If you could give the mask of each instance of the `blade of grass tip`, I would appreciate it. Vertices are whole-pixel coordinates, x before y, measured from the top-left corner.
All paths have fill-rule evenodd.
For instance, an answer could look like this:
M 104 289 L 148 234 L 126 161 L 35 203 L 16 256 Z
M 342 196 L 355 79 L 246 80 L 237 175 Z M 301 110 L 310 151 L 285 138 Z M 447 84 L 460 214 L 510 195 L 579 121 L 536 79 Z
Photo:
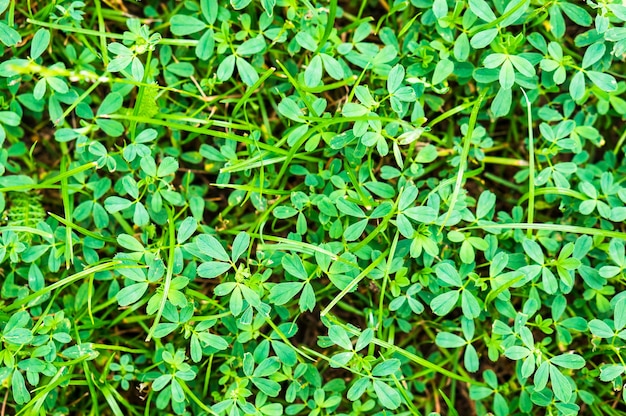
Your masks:
M 89 237 L 105 242 L 116 243 L 117 239 L 110 237 L 106 237 L 100 234 L 93 232 L 82 227 L 69 220 L 66 219 L 52 212 L 48 212 L 48 216 L 49 215 L 61 223 L 68 228 L 73 229 L 82 234 Z
M 54 235 L 39 229 L 25 226 L 5 226 L 0 228 L 0 233 L 6 231 L 21 232 L 38 235 L 42 237 L 48 239 L 52 239 Z
M 90 96 L 93 91 L 100 85 L 102 81 L 102 77 L 109 77 L 109 73 L 107 72 L 100 78 L 93 82 L 94 83 L 69 106 L 67 108 L 58 119 L 54 121 L 55 126 L 59 124 L 61 120 L 63 120 L 82 102 L 88 97 Z
M 86 164 L 58 174 L 51 178 L 49 178 L 40 183 L 35 183 L 11 186 L 3 187 L 0 188 L 0 193 L 12 192 L 17 191 L 29 191 L 37 189 L 46 189 L 51 188 L 58 189 L 54 187 L 55 183 L 60 181 L 64 178 L 66 178 L 95 167 L 97 166 L 97 162 L 90 162 Z
M 559 232 L 595 236 L 602 236 L 606 238 L 617 238 L 626 241 L 626 232 L 615 231 L 593 228 L 579 226 L 545 223 L 535 223 L 531 224 L 527 223 L 511 223 L 509 224 L 482 224 L 478 226 L 465 227 L 458 230 L 462 232 L 467 230 L 488 228 L 491 229 L 531 229 L 535 230 Z
M 213 415 L 214 416 L 219 416 L 219 414 L 214 411 L 209 407 L 201 400 L 194 393 L 187 385 L 186 383 L 181 381 L 180 384 L 186 395 L 202 409 L 209 414 Z M 146 407 L 147 410 L 150 407 Z
M 492 28 L 496 27 L 503 21 L 515 13 L 522 7 L 526 4 L 528 0 L 518 0 L 517 4 L 509 10 L 490 22 L 480 25 L 476 26 L 469 31 L 469 37 L 479 32 Z
M 25 414 L 32 415 L 40 414 L 40 410 L 49 394 L 51 392 L 61 385 L 71 380 L 75 376 L 71 375 L 64 375 L 67 371 L 67 367 L 66 366 L 59 368 L 56 373 L 35 396 L 18 411 L 15 415 L 20 416 Z
M 112 39 L 123 40 L 125 35 L 109 32 L 103 33 L 99 31 L 95 30 L 88 29 L 67 25 L 46 22 L 28 18 L 27 22 L 37 26 L 47 27 L 48 28 L 61 30 L 65 32 L 74 33 L 97 37 L 104 35 L 108 38 Z
M 92 273 L 89 278 L 88 286 L 87 301 L 87 310 L 90 321 L 92 325 L 95 325 L 95 322 L 92 307 L 92 300 L 94 293 L 94 283 L 95 277 Z
M 153 323 L 145 340 L 146 342 L 150 341 L 156 328 L 159 323 L 161 317 L 166 304 L 171 283 L 173 276 L 173 272 L 175 252 L 176 245 L 175 232 L 175 227 L 172 209 L 168 209 L 168 221 L 169 244 L 168 261 L 165 280 L 163 287 L 163 294 Z
M 231 114 L 236 115 L 241 107 L 246 104 L 251 95 L 255 93 L 259 87 L 263 84 L 265 80 L 271 76 L 276 70 L 276 67 L 271 67 L 259 77 L 259 79 L 250 87 L 246 91 L 238 101 Z
M 107 45 L 106 36 L 106 28 L 102 12 L 101 1 L 99 0 L 94 0 L 95 9 L 98 21 L 98 30 L 100 33 L 99 39 L 100 41 L 100 47 L 102 59 L 104 67 L 108 66 L 109 61 Z
M 330 1 L 326 26 L 322 37 L 319 42 L 317 50 L 315 52 L 316 55 L 321 52 L 331 34 L 335 24 L 335 20 L 337 9 L 338 4 L 337 0 L 330 0 Z
M 532 120 L 531 104 L 524 89 L 520 88 L 524 96 L 526 104 L 527 110 L 528 134 L 529 167 L 529 177 L 528 182 L 529 186 L 528 199 L 528 208 L 527 219 L 529 224 L 533 224 L 534 220 L 535 198 L 535 165 L 534 146 Z M 532 238 L 532 229 L 527 229 L 527 237 Z
M 267 324 L 271 327 L 283 342 L 290 347 L 296 352 L 303 357 L 311 361 L 315 361 L 314 359 L 298 348 L 292 344 L 282 331 L 281 331 L 279 327 L 275 325 L 273 321 L 268 317 L 266 317 L 265 320 Z
M 379 298 L 378 322 L 382 323 L 384 318 L 385 294 L 390 272 L 392 267 L 393 261 L 399 237 L 399 233 L 397 230 L 396 232 L 390 248 L 388 258 L 383 277 L 383 281 Z
M 552 187 L 543 187 L 539 189 L 535 189 L 535 196 L 540 195 L 554 195 L 562 197 L 565 196 L 571 197 L 583 201 L 591 199 L 582 193 L 568 188 Z M 520 197 L 519 203 L 521 203 L 530 197 L 528 192 Z
M 462 152 L 460 156 L 459 168 L 457 174 L 454 190 L 451 196 L 448 210 L 445 218 L 441 225 L 440 231 L 442 231 L 453 211 L 460 193 L 467 162 L 469 155 L 471 140 L 478 116 L 479 111 L 483 101 L 487 94 L 489 88 L 486 88 L 481 91 L 477 100 L 476 101 L 471 113 L 467 132 L 463 140 L 464 140 Z
M 147 87 L 143 86 L 139 86 L 133 109 L 133 116 L 139 116 L 141 108 L 144 95 Z M 136 130 L 138 121 L 136 120 L 131 121 L 129 130 L 130 136 L 130 140 L 134 142 L 136 135 Z M 146 60 L 146 67 L 150 68 L 152 57 L 153 48 L 149 48 Z M 142 78 L 141 83 L 143 84 L 147 84 L 148 77 L 150 76 L 150 71 L 145 71 Z
M 61 193 L 63 205 L 64 217 L 69 221 L 73 215 L 73 198 L 70 197 L 68 185 L 68 176 L 63 176 L 61 180 Z M 69 269 L 73 263 L 73 243 L 72 228 L 65 226 L 65 250 L 64 252 L 66 269 Z M 60 174 L 65 174 L 70 164 L 70 159 L 67 153 L 67 148 L 66 143 L 61 143 L 61 147 L 64 154 L 60 166 Z
M 72 283 L 90 275 L 96 273 L 103 271 L 113 270 L 123 262 L 119 260 L 112 260 L 83 270 L 79 272 L 64 278 L 50 285 L 23 298 L 19 299 L 4 307 L 4 312 L 9 312 L 18 309 L 23 305 L 28 303 L 37 298 L 53 291 L 61 288 Z
M 453 372 L 432 362 L 400 347 L 392 343 L 387 342 L 375 337 L 374 337 L 371 342 L 378 346 L 391 352 L 399 354 L 419 365 L 449 378 L 468 383 L 468 384 L 481 386 L 485 384 L 475 380 L 468 376 L 464 376 Z M 350 325 L 350 326 L 342 322 L 334 316 L 328 315 L 327 319 L 343 328 L 350 334 L 357 337 L 361 335 L 361 331 Z
M 125 414 L 122 410 L 120 406 L 116 397 L 120 397 L 118 392 L 112 388 L 109 384 L 103 384 L 102 386 L 98 386 L 99 389 L 103 394 L 111 412 L 116 416 L 125 416 Z
M 280 60 L 276 60 L 276 64 L 280 67 L 284 74 L 295 89 L 304 103 L 308 110 L 308 114 L 316 114 L 312 106 L 312 104 L 309 100 L 309 98 L 304 90 L 302 85 L 294 78 Z
M 422 416 L 421 412 L 416 408 L 411 397 L 409 395 L 406 388 L 406 380 L 400 380 L 393 374 L 389 375 L 393 381 L 395 385 L 397 390 L 398 390 L 405 400 L 406 404 L 410 409 L 412 415 L 417 416 Z
M 389 253 L 389 250 L 386 250 L 366 268 L 347 285 L 321 312 L 319 316 L 323 317 L 349 292 L 364 278 L 373 270 L 385 259 L 386 259 Z
M 620 137 L 614 149 L 613 150 L 614 155 L 618 156 L 617 155 L 623 144 L 626 139 L 626 130 L 624 130 L 624 131 Z

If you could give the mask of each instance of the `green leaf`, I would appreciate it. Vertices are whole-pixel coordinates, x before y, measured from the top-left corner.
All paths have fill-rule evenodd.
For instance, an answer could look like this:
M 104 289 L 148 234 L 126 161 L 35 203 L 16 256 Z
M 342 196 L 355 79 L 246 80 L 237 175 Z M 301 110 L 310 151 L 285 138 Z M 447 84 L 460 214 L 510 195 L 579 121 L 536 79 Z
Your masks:
M 232 262 L 236 262 L 240 257 L 248 248 L 250 244 L 250 237 L 248 233 L 244 232 L 239 232 L 235 238 L 232 245 Z
M 564 368 L 573 369 L 582 369 L 585 365 L 585 359 L 581 356 L 577 354 L 572 354 L 568 353 L 566 354 L 561 354 L 551 358 L 550 361 L 553 364 Z
M 181 224 L 178 230 L 177 237 L 177 243 L 182 244 L 188 240 L 195 232 L 197 228 L 197 222 L 195 218 L 191 217 L 187 217 Z
M 308 275 L 300 257 L 294 254 L 289 254 L 282 257 L 281 263 L 285 271 L 290 274 L 302 280 L 306 280 L 308 277 Z
M 386 84 L 388 92 L 392 94 L 400 88 L 404 79 L 405 75 L 405 70 L 403 66 L 397 63 L 390 71 L 387 80 Z
M 488 190 L 482 192 L 477 203 L 476 210 L 476 217 L 480 219 L 481 218 L 486 218 L 491 210 L 493 209 L 496 203 L 496 195 L 492 192 Z
M 14 29 L 3 22 L 0 22 L 0 40 L 6 47 L 11 47 L 16 45 L 22 41 L 21 35 Z
M 12 375 L 11 382 L 13 397 L 16 403 L 20 405 L 24 404 L 30 401 L 31 397 L 29 392 L 25 384 L 24 378 L 20 371 L 14 370 Z
M 497 28 L 481 31 L 474 35 L 470 40 L 470 44 L 472 48 L 477 49 L 481 49 L 486 47 L 490 45 L 497 36 L 499 32 Z
M 233 74 L 235 68 L 235 64 L 236 56 L 234 55 L 229 55 L 220 63 L 217 69 L 216 73 L 218 80 L 222 81 L 222 82 L 227 80 L 231 78 Z
M 615 329 L 618 331 L 622 330 L 626 325 L 626 299 L 621 297 L 619 301 L 615 302 L 614 309 L 614 319 Z
M 524 239 L 522 243 L 525 253 L 533 260 L 540 265 L 543 265 L 545 260 L 541 247 L 535 241 L 528 239 Z
M 513 346 L 506 348 L 506 349 L 504 353 L 506 357 L 512 360 L 518 360 L 523 359 L 531 355 L 531 350 L 525 347 L 519 346 Z
M 433 73 L 432 83 L 437 84 L 441 83 L 447 79 L 454 71 L 454 63 L 447 59 L 441 59 L 437 64 Z
M 21 119 L 20 115 L 12 111 L 0 111 L 0 123 L 11 126 L 19 126 Z
M 308 32 L 301 31 L 296 34 L 295 39 L 300 46 L 312 52 L 316 51 L 318 47 L 318 44 Z
M 165 177 L 170 175 L 175 174 L 179 167 L 178 161 L 174 158 L 168 156 L 163 159 L 159 165 L 155 176 L 161 177 Z
M 608 365 L 601 368 L 600 379 L 601 381 L 608 382 L 613 380 L 622 375 L 626 370 L 626 368 L 622 365 L 618 365 L 614 364 L 612 365 Z
M 236 10 L 241 10 L 248 6 L 250 4 L 251 0 L 230 0 L 230 3 L 232 7 Z
M 48 47 L 50 42 L 50 31 L 47 29 L 41 28 L 34 34 L 32 41 L 31 39 L 30 55 L 32 59 L 36 59 L 42 55 Z
M 111 92 L 113 93 L 108 94 L 102 102 L 98 110 L 96 115 L 100 116 L 112 114 L 119 110 L 123 103 L 123 99 L 122 95 L 116 92 Z
M 591 66 L 600 60 L 604 55 L 606 51 L 606 47 L 604 43 L 598 42 L 588 47 L 584 55 L 582 63 L 582 68 L 587 68 Z
M 311 88 L 319 85 L 322 79 L 323 71 L 322 63 L 322 59 L 319 55 L 315 55 L 311 60 L 304 73 L 305 85 Z
M 499 80 L 500 84 L 503 89 L 510 89 L 514 85 L 515 81 L 515 74 L 513 65 L 510 59 L 506 59 L 503 63 L 500 69 L 499 76 Z
M 300 296 L 299 305 L 301 311 L 303 312 L 307 310 L 311 312 L 314 310 L 316 303 L 316 295 L 314 290 L 311 284 L 307 282 L 304 286 L 303 290 Z
M 593 335 L 602 338 L 613 338 L 615 335 L 614 331 L 603 321 L 596 319 L 594 319 L 588 322 L 589 329 Z
M 391 375 L 395 373 L 400 370 L 401 363 L 400 360 L 393 358 L 394 359 L 389 359 L 382 362 L 376 365 L 372 370 L 372 375 L 375 377 L 386 377 Z
M 558 5 L 567 16 L 575 23 L 581 26 L 585 26 L 586 27 L 591 25 L 593 21 L 592 17 L 589 14 L 584 8 L 572 3 L 566 2 L 559 2 Z
M 352 351 L 353 349 L 352 343 L 348 334 L 343 328 L 337 325 L 332 325 L 329 329 L 328 335 L 331 341 L 335 344 L 341 347 L 346 350 Z
M 198 266 L 197 272 L 200 277 L 207 278 L 214 278 L 219 276 L 225 273 L 232 268 L 232 264 L 218 261 L 211 261 L 209 262 L 204 262 Z
M 366 218 L 366 216 L 362 209 L 356 204 L 343 198 L 339 198 L 336 202 L 337 209 L 343 213 L 350 216 L 360 218 Z
M 437 19 L 441 19 L 447 15 L 448 11 L 447 1 L 445 0 L 435 0 L 433 3 L 433 13 Z
M 216 21 L 218 16 L 219 8 L 218 0 L 201 0 L 200 3 L 203 16 L 209 24 L 214 24 Z
M 267 377 L 272 375 L 278 371 L 281 365 L 281 364 L 277 357 L 269 357 L 262 361 L 259 365 L 254 371 L 253 376 L 256 377 Z
M 120 246 L 128 250 L 138 252 L 143 252 L 145 249 L 143 245 L 135 238 L 127 234 L 121 234 L 117 237 L 117 241 Z
M 292 98 L 286 97 L 279 103 L 278 108 L 279 113 L 283 116 L 294 121 L 298 122 L 302 122 L 304 121 L 302 117 L 303 115 L 302 111 L 298 105 Z
M 509 15 L 500 23 L 501 27 L 506 27 L 513 24 L 526 14 L 527 11 L 530 6 L 531 2 L 530 0 L 513 0 L 508 3 L 502 15 Z M 522 6 L 518 5 L 523 2 Z M 515 11 L 511 10 L 515 9 Z M 508 13 L 511 12 L 511 14 Z
M 446 315 L 455 307 L 457 302 L 460 295 L 458 290 L 454 290 L 441 294 L 436 297 L 431 301 L 430 306 L 433 311 L 436 315 L 442 316 Z
M 122 289 L 116 294 L 116 298 L 120 306 L 128 306 L 135 303 L 141 299 L 147 290 L 149 283 L 147 282 L 141 282 L 133 284 Z
M 177 36 L 186 36 L 203 30 L 207 28 L 206 23 L 194 17 L 186 15 L 174 15 L 170 20 L 170 29 L 173 34 Z
M 259 378 L 252 378 L 251 380 L 255 386 L 259 388 L 260 391 L 267 395 L 271 397 L 276 397 L 280 392 L 281 387 L 279 383 L 275 381 L 267 379 Z
M 359 117 L 365 115 L 370 111 L 366 107 L 360 104 L 356 103 L 346 103 L 342 110 L 342 115 L 346 117 Z
M 347 393 L 347 398 L 351 401 L 355 401 L 359 399 L 366 391 L 370 384 L 370 380 L 366 377 L 362 377 L 357 379 L 350 388 Z
M 357 240 L 362 234 L 365 230 L 368 224 L 368 219 L 363 219 L 347 227 L 344 232 L 344 236 L 345 240 L 349 242 Z
M 512 90 L 508 89 L 500 88 L 493 101 L 491 106 L 491 110 L 495 117 L 502 117 L 508 114 L 510 110 L 512 101 Z
M 195 51 L 196 56 L 201 60 L 207 60 L 213 55 L 215 48 L 215 36 L 214 31 L 210 29 L 205 32 L 199 40 L 196 46 Z
M 175 62 L 177 63 L 172 63 L 167 66 L 167 70 L 172 73 L 178 76 L 182 77 L 187 78 L 193 75 L 194 71 L 194 66 L 187 62 Z
M 517 71 L 524 75 L 528 77 L 533 77 L 535 74 L 535 70 L 532 64 L 526 59 L 520 56 L 510 55 L 509 59 Z
M 272 212 L 275 217 L 279 219 L 285 219 L 290 218 L 298 214 L 298 210 L 292 207 L 288 206 L 281 205 L 281 206 L 276 207 Z
M 239 75 L 244 83 L 249 86 L 253 86 L 257 82 L 259 78 L 258 74 L 256 70 L 249 62 L 242 58 L 238 57 L 236 59 L 236 65 Z
M 471 319 L 479 317 L 481 312 L 481 308 L 479 303 L 475 296 L 471 292 L 467 290 L 462 290 L 462 309 L 463 313 L 466 318 Z
M 106 199 L 104 204 L 106 210 L 110 213 L 115 213 L 124 210 L 128 208 L 132 205 L 132 202 L 124 198 L 119 197 L 115 196 L 111 196 Z
M 460 62 L 464 62 L 468 59 L 470 51 L 470 46 L 469 39 L 466 33 L 461 33 L 457 38 L 455 42 L 453 51 L 455 59 Z
M 382 406 L 388 409 L 392 410 L 396 409 L 400 406 L 401 402 L 401 397 L 397 390 L 391 387 L 384 382 L 374 378 L 373 383 L 374 390 L 378 399 Z
M 459 336 L 451 333 L 445 332 L 441 332 L 436 335 L 435 343 L 439 346 L 443 348 L 459 348 L 467 344 L 465 340 Z
M 435 269 L 437 277 L 441 280 L 449 285 L 456 287 L 462 287 L 462 282 L 460 276 L 457 270 L 449 263 L 439 263 Z
M 267 15 L 272 16 L 273 14 L 273 8 L 274 8 L 276 4 L 276 0 L 262 0 L 261 2 L 263 7 L 267 14 Z M 282 408 L 281 406 L 281 410 L 280 414 L 282 414 Z M 266 414 L 268 413 L 263 413 Z
M 269 300 L 273 303 L 278 305 L 282 305 L 290 301 L 295 299 L 296 295 L 302 290 L 303 286 L 303 282 L 286 282 L 284 283 L 280 283 L 276 285 L 271 288 L 270 293 Z
M 471 11 L 477 16 L 487 22 L 491 22 L 497 18 L 485 0 L 469 0 L 469 6 Z
M 26 328 L 21 328 L 17 327 L 7 331 L 5 327 L 5 331 L 2 335 L 2 339 L 6 342 L 10 344 L 17 345 L 26 345 L 30 343 L 33 339 L 33 335 L 31 330 Z
M 569 402 L 571 398 L 572 394 L 572 388 L 568 380 L 561 372 L 556 366 L 550 365 L 550 378 L 552 385 L 552 389 L 557 399 L 564 402 Z
M 236 54 L 242 56 L 250 56 L 262 52 L 265 48 L 265 44 L 266 46 L 265 40 L 263 36 L 260 35 L 256 37 L 248 40 L 238 46 L 236 50 Z
M 326 71 L 333 79 L 338 80 L 342 80 L 344 77 L 344 71 L 341 65 L 338 60 L 331 56 L 322 52 L 320 55 L 324 67 Z
M 230 262 L 230 257 L 220 242 L 214 236 L 207 234 L 202 234 L 197 238 L 196 243 L 199 249 L 205 254 L 215 259 L 220 260 L 223 262 Z
M 572 78 L 569 85 L 569 92 L 573 100 L 576 101 L 580 100 L 585 94 L 585 76 L 582 71 L 578 71 Z
M 587 75 L 592 82 L 599 88 L 604 91 L 609 92 L 616 91 L 617 87 L 617 82 L 615 78 L 611 75 L 605 73 L 594 71 L 587 71 L 586 75 Z

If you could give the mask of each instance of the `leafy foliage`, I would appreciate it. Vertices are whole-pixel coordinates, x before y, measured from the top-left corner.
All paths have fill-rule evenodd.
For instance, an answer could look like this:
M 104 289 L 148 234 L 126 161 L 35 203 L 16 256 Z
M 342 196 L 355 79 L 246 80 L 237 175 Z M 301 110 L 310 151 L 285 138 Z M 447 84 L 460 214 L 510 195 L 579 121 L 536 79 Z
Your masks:
M 626 198 L 623 120 L 626 115 L 624 71 L 626 6 L 621 1 L 465 0 L 355 1 L 211 0 L 120 2 L 83 1 L 27 2 L 0 0 L 0 212 L 0 383 L 4 414 L 107 414 L 290 415 L 553 414 L 626 414 L 622 394 L 626 338 Z

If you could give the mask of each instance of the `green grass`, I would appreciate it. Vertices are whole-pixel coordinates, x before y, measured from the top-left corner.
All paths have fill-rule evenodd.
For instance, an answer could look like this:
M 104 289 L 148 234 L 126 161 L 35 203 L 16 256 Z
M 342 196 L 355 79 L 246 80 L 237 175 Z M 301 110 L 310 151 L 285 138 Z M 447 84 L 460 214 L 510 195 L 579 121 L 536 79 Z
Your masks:
M 626 340 L 626 191 L 622 125 L 626 111 L 622 33 L 626 9 L 620 2 L 466 0 L 357 1 L 215 0 L 116 2 L 58 0 L 50 3 L 0 1 L 0 296 L 0 414 L 33 415 L 348 415 L 623 415 L 626 407 L 620 394 L 626 367 L 623 350 Z

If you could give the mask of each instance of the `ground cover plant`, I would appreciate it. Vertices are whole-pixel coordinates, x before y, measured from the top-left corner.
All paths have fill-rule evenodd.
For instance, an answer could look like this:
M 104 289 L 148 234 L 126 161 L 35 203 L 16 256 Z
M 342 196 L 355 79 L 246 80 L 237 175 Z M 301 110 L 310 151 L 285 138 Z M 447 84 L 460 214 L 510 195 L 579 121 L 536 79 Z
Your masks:
M 0 265 L 0 414 L 181 415 L 518 415 L 625 415 L 623 392 L 626 337 L 626 166 L 624 159 L 626 8 L 622 1 L 526 0 L 338 0 L 30 1 L 0 0 Z

